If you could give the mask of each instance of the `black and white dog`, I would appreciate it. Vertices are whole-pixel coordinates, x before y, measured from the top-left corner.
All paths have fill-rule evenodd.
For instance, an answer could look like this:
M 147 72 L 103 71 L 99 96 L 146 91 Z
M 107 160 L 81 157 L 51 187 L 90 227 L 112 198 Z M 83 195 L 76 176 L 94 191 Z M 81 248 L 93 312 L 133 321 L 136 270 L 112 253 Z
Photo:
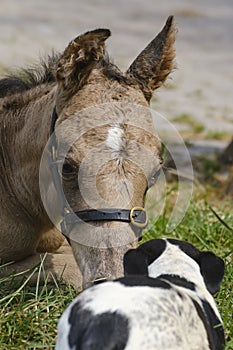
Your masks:
M 172 239 L 155 239 L 141 245 L 135 250 L 131 250 L 126 253 L 124 259 L 125 277 L 93 286 L 82 293 L 70 304 L 63 314 L 59 322 L 56 350 L 156 350 L 224 350 L 224 332 L 221 319 L 212 295 L 218 291 L 224 274 L 224 261 L 211 252 L 201 252 L 189 243 Z

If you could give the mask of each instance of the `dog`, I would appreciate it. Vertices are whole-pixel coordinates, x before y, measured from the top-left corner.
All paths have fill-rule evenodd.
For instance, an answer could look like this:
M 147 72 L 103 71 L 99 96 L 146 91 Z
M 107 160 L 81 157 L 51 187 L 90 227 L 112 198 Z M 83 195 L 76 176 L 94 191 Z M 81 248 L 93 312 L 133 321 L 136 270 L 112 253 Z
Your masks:
M 157 350 L 220 350 L 224 349 L 225 340 L 223 324 L 212 295 L 218 291 L 224 275 L 224 261 L 211 252 L 202 252 L 189 243 L 173 239 L 154 239 L 143 244 L 136 249 L 130 250 L 124 255 L 124 277 L 92 286 L 75 298 L 62 315 L 58 324 L 58 336 L 55 350 Z

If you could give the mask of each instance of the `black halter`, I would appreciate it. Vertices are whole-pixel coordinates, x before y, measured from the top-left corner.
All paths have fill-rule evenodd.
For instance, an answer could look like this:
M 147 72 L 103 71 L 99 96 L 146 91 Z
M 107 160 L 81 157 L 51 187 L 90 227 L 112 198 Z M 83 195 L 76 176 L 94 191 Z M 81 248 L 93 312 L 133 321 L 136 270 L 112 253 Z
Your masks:
M 61 230 L 64 235 L 68 238 L 67 229 L 66 230 L 67 225 L 75 223 L 87 222 L 94 221 L 118 221 L 130 223 L 134 226 L 140 228 L 145 228 L 147 224 L 147 215 L 145 209 L 141 207 L 135 207 L 131 209 L 108 208 L 108 209 L 103 208 L 99 209 L 90 209 L 73 212 L 70 208 L 68 203 L 65 198 L 60 177 L 58 170 L 57 163 L 57 141 L 55 133 L 55 126 L 58 116 L 56 111 L 56 107 L 54 107 L 52 115 L 50 134 L 49 153 L 51 167 L 52 177 L 54 184 L 55 188 L 57 192 L 62 205 L 62 215 L 64 218 L 61 224 Z

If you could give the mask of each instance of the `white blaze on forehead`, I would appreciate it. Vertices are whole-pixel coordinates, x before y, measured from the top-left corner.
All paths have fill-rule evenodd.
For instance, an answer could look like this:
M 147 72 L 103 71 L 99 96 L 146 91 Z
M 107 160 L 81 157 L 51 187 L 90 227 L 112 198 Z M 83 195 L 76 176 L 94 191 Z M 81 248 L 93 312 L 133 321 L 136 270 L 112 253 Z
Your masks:
M 111 151 L 115 154 L 121 151 L 123 143 L 123 134 L 124 132 L 120 126 L 113 126 L 115 127 L 111 127 L 108 131 L 108 134 L 106 142 Z

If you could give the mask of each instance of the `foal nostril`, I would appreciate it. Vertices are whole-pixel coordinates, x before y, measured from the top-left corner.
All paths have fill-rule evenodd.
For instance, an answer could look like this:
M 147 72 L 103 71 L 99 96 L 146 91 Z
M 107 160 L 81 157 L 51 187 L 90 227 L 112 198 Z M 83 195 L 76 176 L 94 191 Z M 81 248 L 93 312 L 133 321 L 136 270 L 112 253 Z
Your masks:
M 94 285 L 100 284 L 108 280 L 106 279 L 108 278 L 104 277 L 102 278 L 101 278 L 94 280 Z

